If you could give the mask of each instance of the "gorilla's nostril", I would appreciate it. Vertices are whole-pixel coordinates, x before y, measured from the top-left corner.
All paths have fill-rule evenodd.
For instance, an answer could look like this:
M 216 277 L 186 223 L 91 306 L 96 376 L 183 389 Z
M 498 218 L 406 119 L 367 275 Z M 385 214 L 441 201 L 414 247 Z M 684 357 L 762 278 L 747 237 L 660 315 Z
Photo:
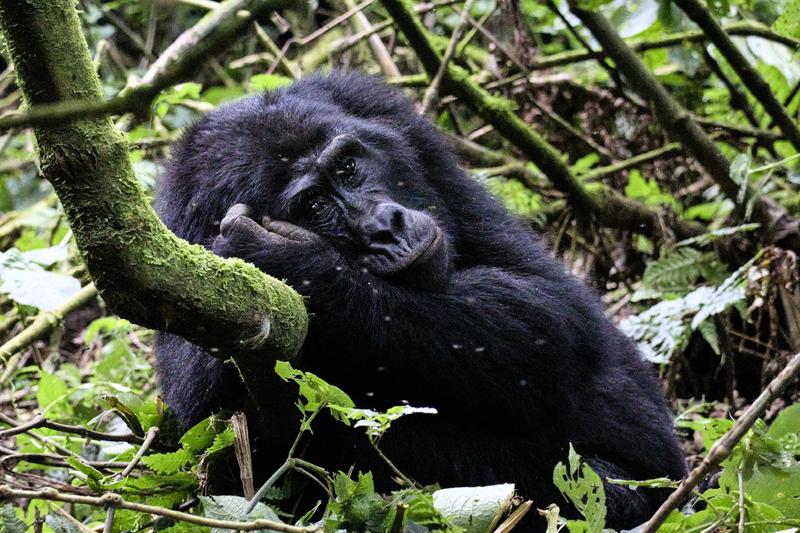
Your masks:
M 405 226 L 404 217 L 404 212 L 399 209 L 394 211 L 392 215 L 391 226 L 395 232 L 399 232 L 403 230 Z
M 381 230 L 373 232 L 370 237 L 371 244 L 395 244 L 397 241 L 393 232 L 389 230 Z

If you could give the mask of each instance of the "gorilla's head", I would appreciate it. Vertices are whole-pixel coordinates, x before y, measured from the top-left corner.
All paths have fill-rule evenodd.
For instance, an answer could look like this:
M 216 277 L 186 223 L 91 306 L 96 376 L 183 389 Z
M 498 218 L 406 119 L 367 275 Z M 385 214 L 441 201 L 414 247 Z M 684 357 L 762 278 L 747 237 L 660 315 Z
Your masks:
M 399 131 L 391 120 L 383 120 L 346 109 L 320 94 L 319 100 L 310 100 L 306 90 L 299 97 L 290 88 L 265 95 L 247 98 L 218 108 L 188 130 L 174 152 L 165 178 L 167 185 L 158 199 L 159 210 L 166 223 L 181 236 L 193 242 L 206 243 L 219 232 L 219 223 L 228 207 L 238 202 L 252 206 L 252 218 L 285 221 L 315 233 L 335 247 L 346 259 L 380 277 L 401 279 L 424 268 L 426 272 L 446 272 L 448 259 L 447 214 L 419 158 L 419 147 L 411 146 L 404 131 Z M 175 213 L 176 200 L 192 197 L 185 209 Z
M 406 184 L 421 181 L 413 175 L 420 170 L 412 163 L 399 158 L 396 147 L 400 141 L 389 136 L 382 137 L 379 128 L 371 128 L 352 120 L 340 120 L 335 127 L 319 132 L 322 142 L 305 146 L 305 150 L 295 152 L 290 156 L 279 152 L 281 189 L 270 215 L 293 223 L 320 235 L 374 274 L 385 277 L 395 276 L 435 258 L 439 259 L 446 246 L 442 232 L 431 215 L 424 211 L 424 207 L 404 190 Z M 425 198 L 426 194 L 417 194 L 416 199 Z

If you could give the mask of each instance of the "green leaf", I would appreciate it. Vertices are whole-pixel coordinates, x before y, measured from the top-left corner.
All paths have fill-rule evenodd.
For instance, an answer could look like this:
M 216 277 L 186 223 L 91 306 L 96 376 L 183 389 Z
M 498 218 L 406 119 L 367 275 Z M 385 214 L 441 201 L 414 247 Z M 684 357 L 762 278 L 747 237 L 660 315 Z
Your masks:
M 634 169 L 629 172 L 628 183 L 624 189 L 625 195 L 629 198 L 641 201 L 648 205 L 667 205 L 671 207 L 676 211 L 682 209 L 678 201 L 667 192 L 661 190 L 657 182 L 653 179 L 645 180 L 639 171 Z
M 690 248 L 679 248 L 663 255 L 659 259 L 648 264 L 643 275 L 642 284 L 645 289 L 654 289 L 664 292 L 683 294 L 691 290 L 698 279 L 704 276 L 711 266 L 716 265 L 716 271 L 725 270 L 714 252 L 703 252 Z
M 332 516 L 326 517 L 337 521 L 338 527 L 350 531 L 381 531 L 385 530 L 389 509 L 387 502 L 375 492 L 372 473 L 358 473 L 358 480 L 352 480 L 347 474 L 340 472 L 335 476 L 333 484 L 335 499 L 331 504 Z
M 25 523 L 21 521 L 10 504 L 4 504 L 0 509 L 0 533 L 26 533 L 27 527 Z
M 99 398 L 120 417 L 134 434 L 139 436 L 143 436 L 145 431 L 135 411 L 120 397 L 115 395 L 105 394 Z M 134 396 L 128 395 L 132 398 Z M 136 400 L 141 401 L 137 398 Z
M 385 433 L 390 427 L 392 422 L 404 416 L 412 414 L 437 414 L 437 409 L 426 407 L 414 407 L 406 405 L 390 407 L 386 412 L 382 412 L 368 409 L 347 408 L 336 405 L 331 405 L 329 409 L 340 413 L 349 421 L 357 421 L 354 427 L 362 427 L 366 428 L 367 435 L 371 437 L 379 437 Z
M 271 91 L 290 85 L 294 81 L 290 78 L 273 74 L 258 74 L 250 77 L 250 85 L 254 90 Z
M 141 458 L 141 462 L 158 474 L 171 474 L 179 471 L 187 465 L 194 462 L 194 455 L 188 450 L 183 448 L 174 452 L 166 453 L 159 453 L 147 455 Z
M 41 270 L 24 270 L 8 268 L 2 271 L 2 284 L 0 290 L 18 303 L 38 308 L 45 311 L 50 311 L 60 306 L 78 293 L 81 288 L 79 280 L 70 276 Z
M 179 441 L 182 446 L 193 453 L 198 453 L 203 451 L 213 445 L 218 433 L 226 427 L 217 419 L 213 416 L 205 419 L 186 431 Z
M 743 475 L 743 487 L 745 493 L 750 500 L 763 503 L 773 507 L 788 517 L 800 517 L 800 463 L 793 459 L 785 458 L 785 463 L 777 466 L 765 460 L 760 455 L 745 463 Z M 738 493 L 739 487 L 737 469 L 733 467 L 728 467 L 723 471 L 719 481 L 721 489 Z
M 249 504 L 248 500 L 239 496 L 198 496 L 203 504 L 204 517 L 222 520 L 244 522 L 259 519 L 267 519 L 277 522 L 281 522 L 276 512 L 260 501 L 251 512 L 246 514 L 245 511 Z M 212 528 L 212 533 L 227 533 L 227 530 L 218 529 Z M 275 531 L 266 529 L 258 531 Z
M 338 420 L 349 425 L 348 419 L 344 414 L 348 409 L 353 408 L 354 404 L 348 395 L 342 390 L 310 372 L 305 372 L 295 369 L 287 361 L 276 361 L 275 372 L 285 381 L 292 381 L 299 385 L 299 391 L 302 401 L 297 405 L 305 413 L 313 413 L 324 407 L 338 406 L 331 409 L 331 415 Z
M 770 437 L 778 439 L 788 435 L 795 435 L 800 434 L 800 403 L 795 403 L 781 411 L 769 427 L 768 434 Z
M 561 461 L 555 466 L 553 474 L 553 482 L 562 494 L 572 502 L 585 519 L 587 523 L 587 530 L 591 533 L 601 533 L 605 525 L 606 510 L 604 488 L 600 477 L 587 463 L 583 462 L 570 443 L 569 458 L 569 470 Z
M 491 486 L 475 487 L 463 487 L 442 489 L 433 493 L 433 503 L 435 508 L 454 525 L 463 528 L 466 533 L 491 533 L 497 525 L 501 517 L 508 511 L 515 493 L 515 484 L 500 484 Z
M 206 451 L 206 455 L 212 455 L 234 445 L 235 439 L 235 433 L 232 427 L 227 427 L 225 430 L 215 435 L 213 443 Z
M 790 37 L 800 38 L 800 0 L 788 0 L 785 4 L 784 11 L 773 24 L 773 29 L 777 32 Z
M 39 382 L 37 390 L 37 401 L 42 412 L 45 414 L 59 402 L 63 401 L 69 394 L 70 390 L 66 383 L 60 378 L 55 375 L 40 371 L 39 374 Z

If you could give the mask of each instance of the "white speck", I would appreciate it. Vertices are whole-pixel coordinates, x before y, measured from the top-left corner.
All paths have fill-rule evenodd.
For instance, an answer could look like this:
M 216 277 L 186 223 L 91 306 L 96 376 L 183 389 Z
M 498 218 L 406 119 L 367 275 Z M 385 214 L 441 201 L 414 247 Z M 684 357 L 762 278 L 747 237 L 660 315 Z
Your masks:
M 452 344 L 452 348 L 456 350 L 459 350 L 463 348 L 464 347 L 460 344 Z
M 311 284 L 311 281 L 309 280 L 303 280 L 302 283 L 303 286 L 307 286 Z
M 376 367 L 376 369 L 377 372 L 382 372 L 386 370 L 386 367 L 384 366 L 380 366 Z
M 485 347 L 479 346 L 474 349 L 475 353 L 481 353 L 485 351 Z
M 472 304 L 476 303 L 476 298 L 474 297 L 467 297 L 465 300 L 467 303 Z
M 519 382 L 520 386 L 525 387 L 527 384 L 528 383 L 527 380 L 523 379 L 522 378 Z
M 399 187 L 401 187 L 405 186 L 405 182 L 403 181 L 398 181 L 396 185 Z
M 391 316 L 387 315 L 383 317 L 383 320 L 386 322 L 390 322 L 392 320 Z
M 366 395 L 366 397 L 370 398 L 374 397 L 375 393 L 373 392 L 368 392 L 364 395 Z
M 535 345 L 539 346 L 543 345 L 547 343 L 546 339 L 542 338 L 537 338 L 534 342 Z
M 217 353 L 219 352 L 219 348 L 213 347 L 211 348 L 209 348 L 209 352 L 213 353 Z
M 361 272 L 365 274 L 369 272 L 368 271 L 367 268 L 363 267 L 361 268 Z
M 337 272 L 341 272 L 344 268 L 343 266 L 339 265 L 338 264 L 335 268 L 335 269 Z

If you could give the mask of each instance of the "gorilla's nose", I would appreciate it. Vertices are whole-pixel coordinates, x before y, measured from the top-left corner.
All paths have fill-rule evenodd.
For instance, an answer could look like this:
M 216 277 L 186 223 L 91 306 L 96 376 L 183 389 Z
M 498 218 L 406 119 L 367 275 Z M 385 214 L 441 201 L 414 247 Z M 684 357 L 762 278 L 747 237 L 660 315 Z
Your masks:
M 407 210 L 398 204 L 392 203 L 380 203 L 375 206 L 367 217 L 362 221 L 362 234 L 368 246 L 376 245 L 397 244 L 408 226 L 407 216 L 408 218 Z

